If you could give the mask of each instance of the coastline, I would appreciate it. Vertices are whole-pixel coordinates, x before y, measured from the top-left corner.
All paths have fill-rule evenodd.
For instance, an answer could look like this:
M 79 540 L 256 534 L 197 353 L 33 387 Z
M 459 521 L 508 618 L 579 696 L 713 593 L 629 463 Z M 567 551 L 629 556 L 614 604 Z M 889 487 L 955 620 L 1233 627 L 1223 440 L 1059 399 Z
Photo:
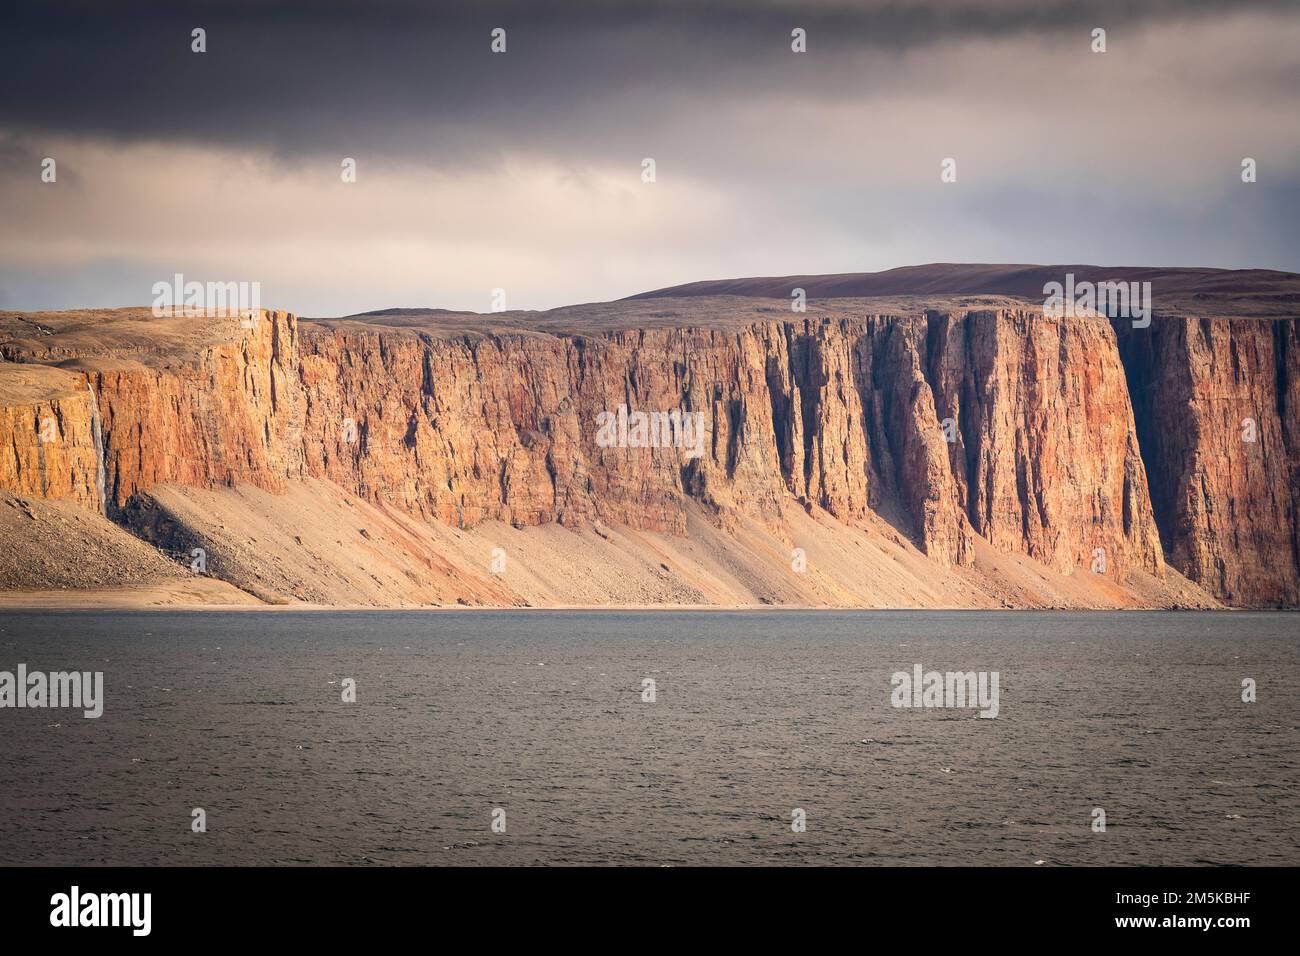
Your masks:
M 1003 613 L 1166 613 L 1261 612 L 1266 613 L 1297 612 L 1299 608 L 1277 607 L 1145 607 L 1141 606 L 1111 607 L 1025 606 L 995 608 L 898 606 L 877 607 L 780 605 L 626 604 L 585 605 L 412 605 L 390 606 L 340 604 L 334 605 L 301 603 L 281 604 L 257 603 L 145 603 L 140 601 L 79 599 L 70 593 L 64 600 L 50 600 L 47 592 L 0 592 L 0 613 L 83 611 L 166 612 L 242 612 L 301 613 L 336 612 L 411 613 L 588 612 L 592 613 L 621 612 L 792 613 L 864 613 L 887 612 L 998 614 Z

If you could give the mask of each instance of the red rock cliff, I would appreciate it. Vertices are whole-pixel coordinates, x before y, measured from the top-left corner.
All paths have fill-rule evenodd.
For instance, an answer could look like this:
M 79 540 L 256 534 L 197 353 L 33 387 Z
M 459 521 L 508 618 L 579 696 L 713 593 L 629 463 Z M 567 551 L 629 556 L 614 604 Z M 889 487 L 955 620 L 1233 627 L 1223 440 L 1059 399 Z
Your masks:
M 1170 562 L 1184 574 L 1231 604 L 1300 604 L 1300 369 L 1300 319 L 1278 321 L 1165 318 L 1145 330 L 1118 328 L 1137 415 L 1138 433 L 1151 478 L 1153 509 Z
M 1242 604 L 1297 603 L 1297 325 L 1158 323 L 1146 339 L 1119 331 L 1097 319 L 1049 318 L 1026 308 L 940 309 L 890 317 L 841 308 L 811 318 L 774 317 L 715 324 L 675 316 L 634 328 L 449 329 L 446 322 L 403 327 L 361 322 L 300 323 L 287 313 L 270 313 L 248 330 L 229 322 L 190 352 L 140 358 L 113 347 L 92 354 L 49 342 L 6 346 L 9 359 L 75 365 L 100 398 L 107 497 L 114 508 L 161 482 L 198 486 L 244 482 L 272 491 L 301 476 L 323 477 L 360 496 L 426 518 L 464 527 L 496 518 L 518 525 L 612 523 L 676 534 L 686 533 L 685 500 L 701 502 L 724 528 L 740 513 L 780 529 L 784 507 L 815 504 L 849 525 L 879 514 L 942 565 L 969 565 L 978 535 L 1003 552 L 1022 552 L 1061 572 L 1091 569 L 1100 557 L 1113 579 L 1139 569 L 1161 575 L 1164 556 L 1215 593 Z M 596 418 L 623 405 L 634 411 L 702 412 L 707 427 L 701 456 L 680 448 L 599 447 Z M 89 417 L 69 412 L 69 461 L 44 465 L 58 477 L 36 481 L 30 455 L 0 459 L 0 486 L 24 494 L 98 502 L 87 490 Z M 30 412 L 4 407 L 5 447 L 29 448 Z M 1259 444 L 1245 449 L 1232 425 L 1253 414 L 1260 427 Z

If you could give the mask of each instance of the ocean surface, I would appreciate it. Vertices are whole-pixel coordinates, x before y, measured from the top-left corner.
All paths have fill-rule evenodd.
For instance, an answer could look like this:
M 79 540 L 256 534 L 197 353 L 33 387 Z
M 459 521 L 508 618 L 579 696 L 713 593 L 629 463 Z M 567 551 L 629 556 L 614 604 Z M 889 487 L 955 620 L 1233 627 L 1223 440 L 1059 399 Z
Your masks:
M 788 612 L 157 612 L 0 613 L 0 671 L 103 671 L 105 712 L 96 720 L 71 709 L 0 709 L 0 864 L 656 865 L 739 864 L 917 865 L 1300 864 L 1300 615 L 1280 613 Z M 999 673 L 999 715 L 981 720 L 971 708 L 894 708 L 891 674 L 923 669 Z M 1244 678 L 1257 681 L 1257 703 L 1242 703 Z M 207 832 L 193 831 L 194 809 L 203 809 Z M 342 700 L 347 678 L 355 681 L 356 702 Z M 1097 808 L 1105 812 L 1105 832 L 1094 832 Z

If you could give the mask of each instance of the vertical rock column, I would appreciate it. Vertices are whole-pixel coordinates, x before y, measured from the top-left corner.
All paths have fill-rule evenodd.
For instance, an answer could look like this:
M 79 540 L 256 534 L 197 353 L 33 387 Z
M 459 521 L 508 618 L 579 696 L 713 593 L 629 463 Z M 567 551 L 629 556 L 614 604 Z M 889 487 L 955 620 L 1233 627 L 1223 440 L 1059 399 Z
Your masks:
M 1141 448 L 1151 480 L 1154 512 L 1169 561 L 1188 577 L 1230 603 L 1244 605 L 1296 604 L 1300 599 L 1300 397 L 1300 320 L 1229 320 L 1174 317 L 1154 319 L 1149 329 L 1133 329 L 1129 323 L 1116 323 L 1133 400 Z

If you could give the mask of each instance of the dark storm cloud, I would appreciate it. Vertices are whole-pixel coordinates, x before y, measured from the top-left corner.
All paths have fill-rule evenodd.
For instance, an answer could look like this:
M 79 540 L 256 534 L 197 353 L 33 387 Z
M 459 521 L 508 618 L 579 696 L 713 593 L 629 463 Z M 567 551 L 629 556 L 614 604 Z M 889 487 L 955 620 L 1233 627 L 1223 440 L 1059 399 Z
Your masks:
M 773 92 L 826 102 L 858 93 L 863 82 L 888 83 L 888 77 L 862 75 L 860 58 L 954 39 L 1076 32 L 1085 45 L 1090 27 L 1105 26 L 1119 36 L 1143 22 L 1177 20 L 1223 9 L 1217 0 L 1158 0 L 1137 5 L 1116 0 L 1087 3 L 1035 0 L 872 2 L 597 2 L 590 0 L 427 4 L 399 0 L 347 3 L 232 2 L 186 4 L 121 0 L 113 3 L 20 2 L 6 13 L 0 46 L 5 77 L 0 126 L 23 133 L 73 133 L 121 139 L 156 139 L 268 149 L 281 155 L 357 148 L 425 157 L 441 164 L 475 161 L 501 151 L 598 154 L 607 142 L 689 109 L 699 112 Z M 787 54 L 791 27 L 805 27 L 814 56 L 798 61 Z M 509 53 L 496 57 L 489 52 L 489 31 L 498 25 L 508 30 Z M 199 25 L 207 31 L 208 53 L 190 53 L 190 30 Z M 1235 3 L 1234 9 L 1283 7 L 1283 3 Z
M 0 7 L 0 305 L 24 309 L 147 304 L 153 282 L 176 274 L 261 281 L 264 302 L 323 316 L 403 304 L 486 309 L 492 289 L 508 287 L 512 309 L 601 300 L 704 278 L 877 270 L 934 261 L 1055 262 L 1297 268 L 1300 197 L 1300 18 L 1293 3 L 958 0 L 644 2 L 348 3 L 229 0 L 204 5 L 110 0 L 10 3 Z M 493 56 L 488 33 L 506 27 L 510 52 Z M 790 29 L 807 29 L 809 53 L 791 54 Z M 941 158 L 958 157 L 960 180 L 941 182 Z M 190 53 L 190 30 L 206 28 L 208 53 Z M 1258 159 L 1259 182 L 1241 182 L 1242 157 Z M 1107 55 L 1090 52 L 1090 31 L 1108 30 Z M 41 178 L 43 158 L 58 159 L 57 184 Z M 342 158 L 357 158 L 358 180 L 343 182 Z M 656 158 L 658 180 L 642 180 L 643 157 Z

